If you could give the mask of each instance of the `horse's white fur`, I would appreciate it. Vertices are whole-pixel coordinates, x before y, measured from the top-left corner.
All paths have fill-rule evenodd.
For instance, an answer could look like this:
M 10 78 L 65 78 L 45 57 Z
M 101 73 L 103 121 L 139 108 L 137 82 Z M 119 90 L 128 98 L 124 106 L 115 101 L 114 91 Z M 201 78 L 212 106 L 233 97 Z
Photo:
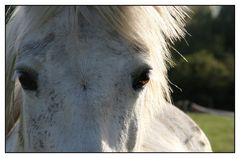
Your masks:
M 167 62 L 171 62 L 168 48 L 171 43 L 185 35 L 184 27 L 187 7 L 180 7 L 162 6 L 158 7 L 146 6 L 142 7 L 126 6 L 75 7 L 71 6 L 66 7 L 44 6 L 28 7 L 18 7 L 7 25 L 7 60 L 7 68 L 6 73 L 7 81 L 7 93 L 6 104 L 7 120 L 10 120 L 12 110 L 20 96 L 14 97 L 15 80 L 14 76 L 15 68 L 28 67 L 38 72 L 38 88 L 37 92 L 21 90 L 22 96 L 21 112 L 19 119 L 8 135 L 7 144 L 7 151 L 212 151 L 206 137 L 196 124 L 187 116 L 169 103 L 170 99 L 169 89 L 167 81 Z M 131 75 L 140 68 L 144 68 L 148 64 L 151 68 L 150 81 L 142 91 L 133 91 L 131 84 Z M 136 51 L 133 47 L 139 47 L 140 51 Z

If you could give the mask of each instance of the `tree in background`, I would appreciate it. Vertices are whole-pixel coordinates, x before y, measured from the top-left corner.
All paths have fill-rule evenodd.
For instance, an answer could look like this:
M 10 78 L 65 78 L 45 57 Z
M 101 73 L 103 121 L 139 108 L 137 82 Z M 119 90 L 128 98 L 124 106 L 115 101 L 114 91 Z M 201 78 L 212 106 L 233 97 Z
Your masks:
M 204 6 L 198 6 L 193 8 L 193 14 L 188 26 L 187 29 L 191 36 L 186 37 L 187 44 L 183 41 L 178 43 L 175 48 L 184 55 L 188 62 L 184 61 L 181 57 L 175 55 L 174 58 L 176 63 L 176 67 L 170 70 L 170 80 L 182 89 L 182 92 L 172 86 L 174 91 L 173 96 L 174 101 L 185 100 L 189 100 L 197 103 L 203 106 L 220 109 L 231 110 L 233 112 L 235 103 L 234 57 L 235 51 L 235 6 L 222 6 L 220 11 L 217 17 L 213 17 L 210 7 Z

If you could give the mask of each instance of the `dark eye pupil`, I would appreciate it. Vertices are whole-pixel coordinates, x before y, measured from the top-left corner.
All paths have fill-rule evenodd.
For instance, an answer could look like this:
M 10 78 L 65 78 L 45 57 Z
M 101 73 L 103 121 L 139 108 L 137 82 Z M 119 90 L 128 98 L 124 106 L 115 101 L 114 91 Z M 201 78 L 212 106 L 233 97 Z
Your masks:
M 143 88 L 149 81 L 149 69 L 145 70 L 138 76 L 134 79 L 133 84 L 133 86 L 132 84 L 134 90 L 139 90 Z
M 36 77 L 35 76 L 30 74 L 26 72 L 19 72 L 19 80 L 23 89 L 28 90 L 37 90 L 38 87 L 37 86 Z

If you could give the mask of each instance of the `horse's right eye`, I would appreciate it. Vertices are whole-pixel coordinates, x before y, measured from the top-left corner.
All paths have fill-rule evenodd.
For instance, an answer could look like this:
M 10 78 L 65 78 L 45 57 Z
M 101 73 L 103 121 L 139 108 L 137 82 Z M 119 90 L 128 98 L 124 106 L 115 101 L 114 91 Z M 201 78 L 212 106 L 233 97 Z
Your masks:
M 37 79 L 36 75 L 29 72 L 21 71 L 18 72 L 18 76 L 19 82 L 20 82 L 23 89 L 28 90 L 34 91 L 37 90 L 38 86 L 37 83 Z

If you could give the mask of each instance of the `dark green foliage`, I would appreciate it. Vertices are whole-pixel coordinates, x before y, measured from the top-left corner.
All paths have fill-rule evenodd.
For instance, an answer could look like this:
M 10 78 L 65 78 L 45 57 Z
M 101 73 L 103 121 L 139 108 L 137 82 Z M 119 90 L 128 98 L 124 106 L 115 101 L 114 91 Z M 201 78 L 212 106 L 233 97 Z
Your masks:
M 206 6 L 200 6 L 196 7 L 193 7 L 194 14 L 192 15 L 192 19 L 189 23 L 187 29 L 191 35 L 186 38 L 189 44 L 188 47 L 184 41 L 177 43 L 176 48 L 181 53 L 187 58 L 188 62 L 179 57 L 175 56 L 176 67 L 170 70 L 170 80 L 182 89 L 182 92 L 174 88 L 173 98 L 175 102 L 179 100 L 189 100 L 208 107 L 229 110 L 234 110 L 235 102 L 235 73 L 234 69 L 235 39 L 235 10 L 234 6 L 222 6 L 219 15 L 216 17 L 212 17 L 210 8 Z

